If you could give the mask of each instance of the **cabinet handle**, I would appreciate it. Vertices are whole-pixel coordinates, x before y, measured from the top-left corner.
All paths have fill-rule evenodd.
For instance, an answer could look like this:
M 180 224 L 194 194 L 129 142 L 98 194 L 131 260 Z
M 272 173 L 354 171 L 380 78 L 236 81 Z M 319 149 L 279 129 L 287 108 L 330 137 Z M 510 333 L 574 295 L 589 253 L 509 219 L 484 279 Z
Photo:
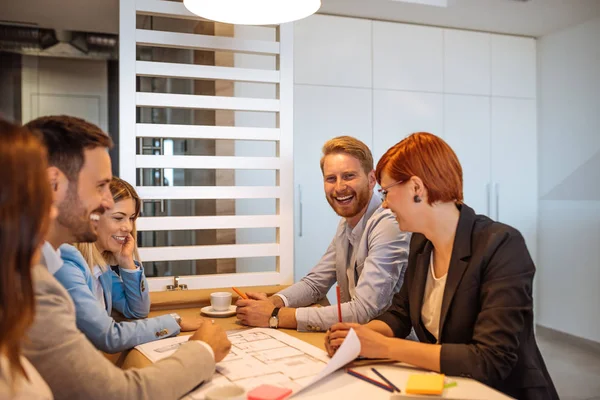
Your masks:
M 484 186 L 486 187 L 487 209 L 487 214 L 488 218 L 491 214 L 491 185 L 489 182 Z
M 299 209 L 299 237 L 303 237 L 303 209 L 302 196 L 302 192 L 301 185 L 298 185 L 298 189 Z
M 497 183 L 495 183 L 495 191 L 496 209 L 496 221 L 499 221 L 499 209 L 500 211 L 499 202 L 499 184 Z

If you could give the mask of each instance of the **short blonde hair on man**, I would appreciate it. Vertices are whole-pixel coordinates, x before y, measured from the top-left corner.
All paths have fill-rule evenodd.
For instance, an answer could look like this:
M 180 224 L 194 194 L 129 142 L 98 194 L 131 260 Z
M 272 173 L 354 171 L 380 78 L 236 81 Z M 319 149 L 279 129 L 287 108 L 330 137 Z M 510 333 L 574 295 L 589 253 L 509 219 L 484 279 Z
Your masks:
M 356 138 L 349 136 L 339 136 L 329 140 L 323 145 L 322 152 L 322 156 L 320 160 L 320 166 L 323 173 L 324 161 L 325 157 L 332 154 L 347 154 L 359 160 L 360 163 L 364 171 L 367 175 L 374 169 L 374 165 L 372 153 L 366 144 Z

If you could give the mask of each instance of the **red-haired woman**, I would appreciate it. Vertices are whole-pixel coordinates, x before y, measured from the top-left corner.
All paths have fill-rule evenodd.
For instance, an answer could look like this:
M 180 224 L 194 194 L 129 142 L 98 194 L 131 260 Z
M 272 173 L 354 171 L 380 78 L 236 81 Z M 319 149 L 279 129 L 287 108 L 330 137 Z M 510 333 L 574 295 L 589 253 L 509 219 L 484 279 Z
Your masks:
M 0 364 L 0 399 L 51 399 L 52 395 L 49 388 L 34 368 L 21 354 L 21 345 L 25 335 L 34 318 L 34 294 L 32 284 L 31 268 L 39 259 L 41 246 L 51 218 L 52 196 L 46 173 L 46 155 L 43 145 L 28 130 L 0 119 L 0 260 Z
M 388 150 L 377 164 L 376 174 L 384 200 L 383 206 L 394 211 L 401 230 L 413 232 L 404 284 L 386 313 L 365 325 L 336 324 L 326 338 L 326 347 L 331 355 L 340 346 L 349 329 L 353 328 L 361 341 L 361 356 L 373 358 L 391 358 L 448 375 L 471 377 L 518 399 L 559 399 L 538 348 L 534 335 L 532 287 L 535 268 L 522 236 L 516 229 L 476 213 L 463 202 L 462 170 L 455 153 L 443 140 L 432 134 L 419 132 L 409 136 Z M 414 329 L 421 343 L 403 339 Z

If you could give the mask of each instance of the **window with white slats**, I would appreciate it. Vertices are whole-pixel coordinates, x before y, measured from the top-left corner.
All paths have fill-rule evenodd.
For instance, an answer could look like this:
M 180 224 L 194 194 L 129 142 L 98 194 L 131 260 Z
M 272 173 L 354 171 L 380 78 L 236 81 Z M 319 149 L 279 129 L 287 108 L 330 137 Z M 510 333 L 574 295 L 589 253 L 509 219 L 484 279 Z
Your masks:
M 120 176 L 134 185 L 143 201 L 143 212 L 137 223 L 140 254 L 152 290 L 165 290 L 175 276 L 190 289 L 215 287 L 287 284 L 293 281 L 293 113 L 293 25 L 269 26 L 234 26 L 204 20 L 188 12 L 182 2 L 159 0 L 120 0 L 120 139 L 119 148 Z

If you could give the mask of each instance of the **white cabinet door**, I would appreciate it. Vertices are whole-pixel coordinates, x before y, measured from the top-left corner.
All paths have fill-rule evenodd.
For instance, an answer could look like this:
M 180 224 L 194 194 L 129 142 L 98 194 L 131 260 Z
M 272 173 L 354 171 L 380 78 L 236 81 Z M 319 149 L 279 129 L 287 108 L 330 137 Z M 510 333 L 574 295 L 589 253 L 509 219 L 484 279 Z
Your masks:
M 320 15 L 314 15 L 294 23 L 294 57 L 295 83 L 353 87 L 371 87 L 371 42 L 371 21 L 363 19 L 358 19 Z
M 492 96 L 531 98 L 536 98 L 536 44 L 535 39 L 493 34 L 491 42 L 492 46 Z
M 459 94 L 491 95 L 491 34 L 483 33 L 446 29 L 444 31 L 444 90 L 446 93 Z
M 380 90 L 373 90 L 373 101 L 373 145 L 372 149 L 375 162 L 391 147 L 410 134 L 419 131 L 424 131 L 443 136 L 443 94 Z
M 457 154 L 463 170 L 463 191 L 465 203 L 474 209 L 476 213 L 492 216 L 490 212 L 491 203 L 491 163 L 490 158 L 491 154 L 490 123 L 490 98 L 481 96 L 451 95 L 446 95 L 444 99 L 444 123 L 445 127 L 444 138 Z
M 340 219 L 330 207 L 325 197 L 320 166 L 321 150 L 324 143 L 331 138 L 342 135 L 355 136 L 370 147 L 372 143 L 371 113 L 371 89 L 342 88 L 301 85 L 295 85 L 294 92 L 295 107 L 294 112 L 294 167 L 296 199 L 295 204 L 295 265 L 294 272 L 296 282 L 308 273 L 325 252 L 335 233 Z
M 536 257 L 537 206 L 538 202 L 537 167 L 536 101 L 532 99 L 522 99 L 492 98 L 492 174 L 496 203 L 496 219 L 517 228 L 524 236 L 532 257 Z
M 380 89 L 411 90 L 415 91 L 438 92 L 443 92 L 443 30 L 439 28 L 383 22 L 373 22 L 373 88 Z

